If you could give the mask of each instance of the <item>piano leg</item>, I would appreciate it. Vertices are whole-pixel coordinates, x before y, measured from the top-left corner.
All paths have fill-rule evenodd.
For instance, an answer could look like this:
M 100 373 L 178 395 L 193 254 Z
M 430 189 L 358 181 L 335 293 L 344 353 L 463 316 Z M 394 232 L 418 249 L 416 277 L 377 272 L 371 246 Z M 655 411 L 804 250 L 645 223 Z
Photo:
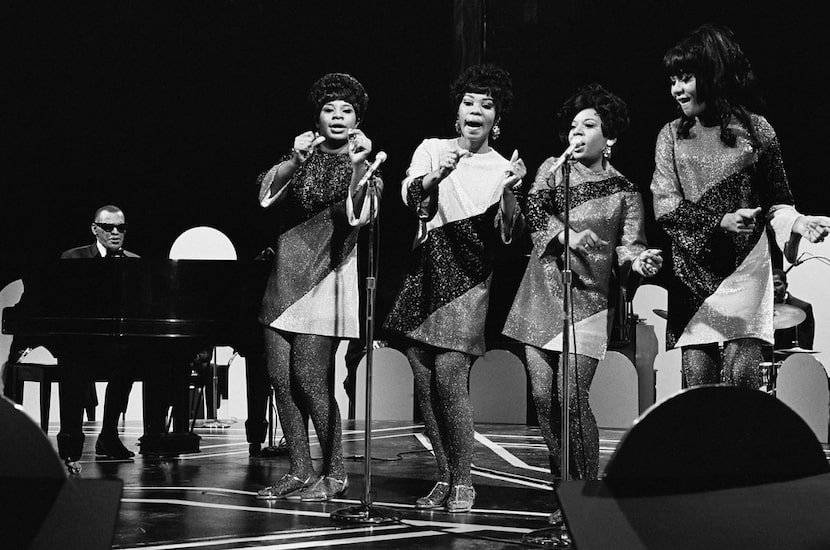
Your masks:
M 191 432 L 189 420 L 189 401 L 190 397 L 189 384 L 189 362 L 194 354 L 189 350 L 166 350 L 155 357 L 145 370 L 143 397 L 144 407 L 144 434 L 140 439 L 140 454 L 147 456 L 174 456 L 184 453 L 192 453 L 199 452 L 199 436 Z M 171 411 L 172 431 L 168 429 L 167 420 L 168 411 Z

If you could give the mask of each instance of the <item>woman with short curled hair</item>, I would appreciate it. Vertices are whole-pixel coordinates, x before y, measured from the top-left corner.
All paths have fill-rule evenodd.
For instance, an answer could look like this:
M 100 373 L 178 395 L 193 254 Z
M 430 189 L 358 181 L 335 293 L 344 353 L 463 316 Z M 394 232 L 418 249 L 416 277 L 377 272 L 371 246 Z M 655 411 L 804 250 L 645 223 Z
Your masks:
M 260 176 L 259 200 L 263 207 L 276 209 L 280 216 L 279 236 L 274 247 L 275 257 L 263 299 L 260 320 L 264 327 L 267 364 L 290 457 L 290 471 L 274 484 L 259 491 L 258 498 L 322 501 L 344 492 L 348 484 L 342 453 L 340 412 L 332 390 L 335 351 L 342 338 L 359 338 L 357 243 L 359 228 L 369 222 L 371 197 L 377 210 L 379 195 L 373 195 L 361 181 L 368 168 L 367 158 L 372 149 L 372 142 L 358 127 L 365 113 L 368 97 L 362 85 L 349 74 L 331 73 L 320 78 L 311 88 L 309 98 L 315 129 L 296 135 L 290 152 L 282 161 Z M 310 453 L 306 421 L 309 416 L 317 433 L 324 458 L 319 477 L 315 474 Z M 376 193 L 382 192 L 382 181 L 375 179 Z
M 385 328 L 406 338 L 405 352 L 413 370 L 416 396 L 438 466 L 438 481 L 430 493 L 416 501 L 416 508 L 444 508 L 450 512 L 469 511 L 475 498 L 471 475 L 474 438 L 473 413 L 468 388 L 468 378 L 473 359 L 485 353 L 484 327 L 493 268 L 492 258 L 500 245 L 511 240 L 518 211 L 513 189 L 527 172 L 516 151 L 508 161 L 490 145 L 500 131 L 499 124 L 508 111 L 512 100 L 511 78 L 505 70 L 492 65 L 478 65 L 463 71 L 451 88 L 451 97 L 456 113 L 456 138 L 426 139 L 417 147 L 402 185 L 402 200 L 418 215 L 418 225 L 411 262 L 401 290 L 385 323 Z
M 571 273 L 572 334 L 568 335 L 571 360 L 568 367 L 570 456 L 569 470 L 574 479 L 597 479 L 599 463 L 599 436 L 596 421 L 589 403 L 589 390 L 599 361 L 605 356 L 613 312 L 619 296 L 619 281 L 629 277 L 654 276 L 662 265 L 660 250 L 647 249 L 644 234 L 643 202 L 637 187 L 614 168 L 610 161 L 613 147 L 628 125 L 628 110 L 624 101 L 598 84 L 581 87 L 559 110 L 562 141 L 574 148 L 569 160 L 550 157 L 541 166 L 528 196 L 526 220 L 534 244 L 524 276 L 503 330 L 504 334 L 526 344 L 526 363 L 540 427 L 551 456 L 551 472 L 558 478 L 561 467 L 561 406 L 564 377 L 562 365 L 564 296 L 563 269 L 565 215 L 564 192 L 566 184 L 571 190 L 569 213 Z M 564 180 L 562 159 L 570 169 L 568 181 Z

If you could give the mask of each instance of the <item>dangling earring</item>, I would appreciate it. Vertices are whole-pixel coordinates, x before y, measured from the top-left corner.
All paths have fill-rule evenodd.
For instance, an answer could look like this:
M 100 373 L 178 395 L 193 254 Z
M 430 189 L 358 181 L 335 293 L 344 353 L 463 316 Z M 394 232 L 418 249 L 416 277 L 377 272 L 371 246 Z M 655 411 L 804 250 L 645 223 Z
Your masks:
M 499 126 L 497 123 L 492 127 L 491 132 L 491 139 L 494 141 L 498 139 L 500 135 L 501 131 Z
M 603 157 L 607 160 L 611 158 L 612 154 L 612 150 L 610 145 L 606 145 L 603 150 L 602 153 Z
M 455 130 L 458 135 L 461 135 L 461 127 L 459 122 L 457 118 L 454 125 L 455 129 Z

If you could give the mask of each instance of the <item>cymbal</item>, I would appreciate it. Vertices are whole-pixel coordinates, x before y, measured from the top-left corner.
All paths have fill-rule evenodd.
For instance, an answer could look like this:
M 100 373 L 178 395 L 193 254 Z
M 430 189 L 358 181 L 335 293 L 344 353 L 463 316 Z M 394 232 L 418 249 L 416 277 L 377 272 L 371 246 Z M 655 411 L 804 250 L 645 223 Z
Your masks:
M 657 315 L 663 319 L 667 319 L 668 315 L 667 311 L 662 309 L 653 309 L 653 312 Z
M 774 354 L 790 354 L 799 353 L 814 354 L 819 353 L 819 350 L 815 350 L 807 349 L 796 346 L 796 347 L 778 350 L 774 350 Z
M 806 313 L 801 309 L 797 307 L 785 304 L 774 303 L 773 322 L 774 330 L 784 329 L 796 326 L 806 319 Z

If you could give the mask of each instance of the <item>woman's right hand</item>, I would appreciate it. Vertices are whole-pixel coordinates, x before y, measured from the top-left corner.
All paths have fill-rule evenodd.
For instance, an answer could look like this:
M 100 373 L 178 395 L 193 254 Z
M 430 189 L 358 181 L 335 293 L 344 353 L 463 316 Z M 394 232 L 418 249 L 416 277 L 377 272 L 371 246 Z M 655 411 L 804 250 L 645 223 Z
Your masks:
M 291 160 L 294 164 L 299 165 L 303 164 L 311 153 L 314 147 L 325 139 L 312 131 L 307 131 L 295 137 L 292 150 L 292 155 Z
M 457 164 L 459 160 L 471 154 L 470 152 L 464 149 L 459 148 L 441 154 L 439 159 L 438 174 L 440 179 L 444 179 L 457 168 Z
M 581 250 L 590 251 L 604 249 L 608 244 L 608 242 L 601 239 L 595 232 L 590 229 L 586 229 L 579 232 L 571 232 L 569 242 L 569 246 L 573 251 Z M 559 237 L 560 243 L 564 245 L 564 232 L 560 232 Z
M 726 214 L 722 219 L 720 223 L 720 228 L 727 232 L 741 234 L 750 234 L 755 230 L 756 218 L 761 212 L 761 207 L 754 208 L 741 208 L 731 213 Z

